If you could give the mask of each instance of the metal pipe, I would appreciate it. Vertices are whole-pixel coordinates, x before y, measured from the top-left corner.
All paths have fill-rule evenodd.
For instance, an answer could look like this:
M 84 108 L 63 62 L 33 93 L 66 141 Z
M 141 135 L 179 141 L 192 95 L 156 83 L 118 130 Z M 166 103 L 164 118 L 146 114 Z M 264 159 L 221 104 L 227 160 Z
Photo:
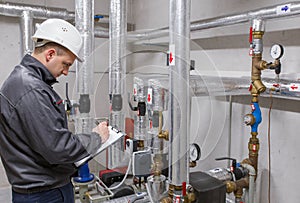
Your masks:
M 126 59 L 125 55 L 126 49 L 127 17 L 126 19 L 127 9 L 126 11 L 127 4 L 127 0 L 111 0 L 110 7 L 109 41 L 110 43 L 109 66 L 109 91 L 111 106 L 110 120 L 109 123 L 113 126 L 120 130 L 124 130 L 124 124 L 123 113 L 122 113 L 125 83 L 126 65 Z M 123 144 L 123 140 L 109 147 L 108 167 L 111 168 L 118 166 L 122 159 Z
M 256 172 L 254 168 L 254 167 L 249 164 L 242 163 L 241 165 L 246 169 L 249 171 L 249 190 L 248 188 L 249 192 L 249 198 L 248 202 L 251 203 L 255 203 L 254 195 L 255 193 L 255 187 L 256 189 L 255 182 Z
M 181 187 L 183 182 L 189 183 L 189 163 L 188 155 L 189 133 L 190 102 L 189 85 L 189 65 L 190 57 L 189 53 L 190 49 L 189 45 L 190 41 L 190 0 L 170 0 L 170 14 L 169 18 L 170 30 L 169 42 L 170 46 L 170 56 L 173 56 L 173 62 L 171 61 L 169 69 L 169 84 L 170 89 L 169 94 L 170 101 L 169 114 L 170 123 L 169 127 L 170 131 L 169 160 L 169 174 L 170 184 Z
M 95 37 L 100 38 L 109 38 L 109 31 L 105 30 L 100 27 L 95 27 L 94 33 L 95 31 Z
M 22 17 L 20 18 L 20 22 L 21 40 L 21 53 L 23 57 L 26 54 L 30 54 L 33 50 L 33 41 L 31 38 L 32 35 L 33 37 L 33 16 L 31 11 L 30 11 L 27 10 L 22 12 Z
M 75 125 L 76 133 L 87 133 L 91 132 L 94 124 L 94 119 L 90 115 L 90 94 L 93 94 L 93 55 L 94 33 L 94 0 L 75 0 L 75 24 L 83 40 L 83 46 L 80 54 L 83 60 L 83 62 L 76 61 L 76 78 L 77 92 L 79 95 L 79 114 L 75 121 Z M 86 163 L 79 168 L 79 177 L 75 178 L 74 181 L 80 183 L 79 187 L 81 192 L 80 194 L 80 198 L 82 202 L 87 202 L 86 194 L 88 183 L 94 179 L 94 175 L 90 173 L 88 163 Z
M 22 16 L 24 11 L 30 11 L 32 14 L 34 18 L 40 19 L 55 18 L 59 18 L 67 20 L 74 20 L 75 16 L 74 12 L 70 12 L 65 9 L 50 7 L 46 8 L 41 6 L 37 6 L 24 4 L 10 3 L 0 3 L 0 15 L 15 17 L 20 17 Z
M 88 0 L 76 0 L 75 5 L 76 9 L 75 22 L 76 27 L 80 33 L 83 40 L 83 46 L 80 55 L 82 56 L 83 62 L 77 61 L 76 68 L 77 90 L 77 94 L 84 95 L 93 94 L 94 90 L 93 89 L 93 83 L 94 61 L 94 54 L 93 56 L 94 47 L 94 1 Z
M 248 22 L 256 18 L 269 19 L 286 17 L 298 15 L 300 14 L 300 3 L 296 1 L 294 2 L 288 2 L 284 4 L 279 4 L 272 6 L 237 14 L 224 16 L 193 22 L 190 27 L 191 32 L 207 29 Z M 38 19 L 55 18 L 61 18 L 67 20 L 74 20 L 75 16 L 74 12 L 67 11 L 66 9 L 55 8 L 51 7 L 46 8 L 41 6 L 36 6 L 23 4 L 9 3 L 0 3 L 0 15 L 15 17 L 20 17 L 23 11 L 30 11 L 33 13 L 33 17 Z M 169 31 L 168 27 L 164 28 L 153 30 L 145 32 L 128 32 L 128 39 L 134 39 L 141 40 L 157 38 L 161 37 L 168 36 Z M 95 29 L 95 37 L 104 38 L 108 38 L 109 34 L 108 32 L 100 29 Z M 281 7 L 285 6 L 289 4 L 289 12 L 283 13 L 278 13 Z
M 190 31 L 192 32 L 201 30 L 237 24 L 244 23 L 248 22 L 255 18 L 268 19 L 280 18 L 285 17 L 292 16 L 300 14 L 300 3 L 296 1 L 294 2 L 287 2 L 284 4 L 277 4 L 273 6 L 241 13 L 213 18 L 192 22 L 190 26 Z M 133 39 L 142 40 L 150 39 L 167 36 L 168 34 L 168 28 L 166 27 L 155 30 L 153 30 L 146 32 L 134 32 L 128 33 L 128 37 Z M 288 12 L 281 12 L 280 13 L 281 9 L 289 8 Z

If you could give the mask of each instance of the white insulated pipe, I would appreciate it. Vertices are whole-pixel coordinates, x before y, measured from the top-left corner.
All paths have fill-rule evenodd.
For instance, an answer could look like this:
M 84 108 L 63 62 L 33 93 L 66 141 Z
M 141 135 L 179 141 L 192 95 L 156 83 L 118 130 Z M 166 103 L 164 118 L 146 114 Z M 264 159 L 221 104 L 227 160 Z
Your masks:
M 296 15 L 300 14 L 300 3 L 296 1 L 294 2 L 287 2 L 283 4 L 279 4 L 272 6 L 246 12 L 232 15 L 219 17 L 201 21 L 193 23 L 191 26 L 191 31 L 193 31 L 212 28 L 229 25 L 248 22 L 254 19 L 259 18 L 264 20 L 290 16 Z M 285 12 L 281 9 L 289 9 Z
M 219 27 L 236 24 L 249 22 L 253 19 L 257 18 L 266 19 L 270 19 L 286 17 L 298 15 L 300 14 L 300 4 L 297 0 L 293 2 L 287 2 L 284 4 L 276 4 L 276 5 L 246 12 L 203 20 L 191 23 L 190 29 L 192 32 L 197 31 L 204 29 L 214 28 Z M 65 9 L 62 9 L 50 7 L 46 8 L 41 6 L 35 6 L 22 4 L 8 3 L 0 3 L 0 15 L 15 17 L 21 17 L 23 11 L 31 11 L 34 18 L 40 19 L 53 18 L 61 18 L 67 20 L 74 20 L 75 16 L 74 12 L 70 12 Z M 161 37 L 168 36 L 169 28 L 160 28 L 162 29 L 153 30 L 146 32 L 136 31 L 138 32 L 128 32 L 128 38 L 132 39 L 141 40 L 157 38 Z M 109 38 L 109 32 L 100 29 L 95 29 L 95 36 L 101 38 Z M 289 6 L 289 12 L 283 13 L 279 13 L 280 8 L 287 5 Z
M 83 63 L 76 60 L 76 91 L 79 97 L 79 113 L 76 118 L 75 123 L 75 133 L 90 133 L 94 125 L 94 119 L 90 115 L 90 108 L 91 106 L 90 97 L 93 93 L 93 87 L 94 57 L 93 53 L 94 49 L 94 22 L 93 24 L 94 16 L 94 0 L 75 0 L 75 25 L 79 32 L 83 40 L 83 46 L 81 50 L 80 55 L 83 59 Z
M 286 17 L 298 15 L 300 14 L 300 3 L 297 1 L 293 2 L 287 2 L 284 4 L 279 4 L 272 6 L 246 12 L 231 15 L 223 16 L 218 17 L 209 19 L 202 20 L 191 23 L 190 28 L 191 32 L 207 29 L 226 26 L 235 24 L 244 23 L 248 22 L 256 18 L 266 19 L 270 19 Z M 162 29 L 153 30 L 146 32 L 133 32 L 127 34 L 130 39 L 143 40 L 157 38 L 167 36 L 168 34 L 168 28 L 160 28 Z M 287 5 L 289 9 L 288 12 L 280 12 L 281 9 L 285 9 Z
M 189 145 L 190 96 L 189 86 L 190 52 L 190 10 L 191 0 L 170 0 L 169 20 L 170 28 L 169 36 L 170 56 L 174 60 L 169 65 L 169 84 L 170 89 L 169 94 L 170 101 L 169 106 L 169 119 L 170 124 L 169 127 L 170 131 L 169 158 L 169 174 L 170 184 L 177 186 L 181 186 L 183 182 L 189 183 L 189 167 L 188 163 Z
M 126 71 L 126 60 L 125 56 L 126 50 L 126 36 L 127 30 L 126 7 L 126 0 L 111 0 L 110 9 L 110 16 L 109 33 L 110 43 L 109 66 L 109 77 L 111 78 L 109 86 L 109 94 L 122 94 L 124 90 L 123 91 L 124 85 L 124 78 Z
M 33 22 L 33 16 L 31 11 L 26 10 L 22 12 L 22 15 L 20 19 L 20 23 L 21 41 L 21 51 L 22 57 L 26 54 L 30 54 L 33 50 L 33 40 L 31 39 L 31 35 L 32 37 L 34 33 Z
M 110 125 L 122 131 L 125 131 L 124 126 L 124 116 L 122 111 L 123 107 L 124 90 L 126 81 L 125 77 L 126 73 L 126 56 L 127 18 L 127 0 L 111 0 L 110 4 L 109 25 L 109 41 L 110 45 L 109 60 L 109 92 L 111 107 L 109 122 Z M 113 168 L 119 166 L 123 157 L 124 145 L 123 146 L 124 140 L 120 140 L 109 148 L 108 167 Z
M 249 194 L 249 198 L 248 203 L 255 203 L 255 197 L 254 199 L 255 191 L 255 187 L 256 189 L 255 182 L 255 178 L 256 172 L 253 166 L 252 166 L 248 164 L 240 164 L 249 171 L 249 189 L 248 187 Z
M 81 50 L 80 54 L 84 62 L 77 61 L 76 66 L 77 93 L 82 94 L 93 94 L 93 89 L 94 55 L 93 53 L 94 49 L 94 0 L 76 0 L 75 3 L 76 12 L 75 15 L 75 23 L 76 27 L 80 33 L 83 40 L 83 46 Z
M 22 4 L 10 3 L 0 3 L 0 15 L 15 17 L 20 17 L 22 16 L 24 11 L 30 11 L 32 14 L 34 18 L 41 19 L 55 18 L 59 18 L 67 20 L 74 20 L 75 17 L 74 12 L 70 12 L 65 9 L 49 7 L 50 8 L 46 8 L 42 6 L 38 6 Z

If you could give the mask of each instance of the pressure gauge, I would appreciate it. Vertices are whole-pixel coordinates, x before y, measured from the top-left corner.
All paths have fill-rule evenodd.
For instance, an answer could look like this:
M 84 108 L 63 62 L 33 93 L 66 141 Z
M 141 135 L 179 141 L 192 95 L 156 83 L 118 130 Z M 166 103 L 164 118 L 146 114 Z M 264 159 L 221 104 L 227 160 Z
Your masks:
M 282 57 L 284 51 L 283 47 L 279 44 L 275 44 L 271 47 L 270 54 L 273 59 L 278 59 Z
M 199 145 L 195 143 L 194 143 L 190 145 L 190 161 L 196 161 L 200 159 L 201 155 L 201 151 Z

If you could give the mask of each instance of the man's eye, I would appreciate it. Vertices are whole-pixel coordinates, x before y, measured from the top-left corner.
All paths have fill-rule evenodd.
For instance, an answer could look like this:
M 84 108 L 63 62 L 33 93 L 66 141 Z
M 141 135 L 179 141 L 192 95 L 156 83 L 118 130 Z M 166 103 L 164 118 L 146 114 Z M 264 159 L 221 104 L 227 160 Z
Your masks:
M 63 66 L 66 67 L 66 68 L 71 66 L 72 64 L 64 62 L 63 61 Z

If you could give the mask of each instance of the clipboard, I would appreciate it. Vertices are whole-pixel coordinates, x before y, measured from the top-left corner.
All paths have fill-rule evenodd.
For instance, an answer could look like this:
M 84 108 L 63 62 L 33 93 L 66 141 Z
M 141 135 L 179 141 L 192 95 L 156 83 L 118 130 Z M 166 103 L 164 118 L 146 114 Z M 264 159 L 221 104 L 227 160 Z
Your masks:
M 124 136 L 126 135 L 112 126 L 108 126 L 109 131 L 109 135 L 110 135 L 108 140 L 104 143 L 101 146 L 96 152 L 94 155 L 90 155 L 74 163 L 76 167 L 78 167 L 80 166 L 91 159 L 96 156 L 103 151 L 113 144 L 117 142 L 118 140 Z

